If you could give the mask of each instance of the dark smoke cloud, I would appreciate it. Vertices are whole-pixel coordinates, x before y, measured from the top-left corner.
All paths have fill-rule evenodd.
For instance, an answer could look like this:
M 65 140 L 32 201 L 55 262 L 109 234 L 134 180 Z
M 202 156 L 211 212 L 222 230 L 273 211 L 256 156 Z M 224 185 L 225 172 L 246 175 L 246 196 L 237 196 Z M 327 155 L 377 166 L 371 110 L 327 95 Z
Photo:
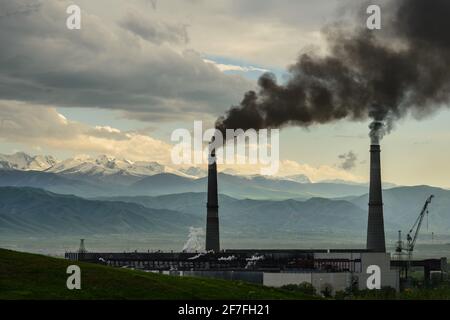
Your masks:
M 389 6 L 382 6 L 382 30 L 371 31 L 365 28 L 366 14 L 360 14 L 355 24 L 361 27 L 350 29 L 343 24 L 326 27 L 323 31 L 326 37 L 329 53 L 324 56 L 313 52 L 301 54 L 297 62 L 289 68 L 290 78 L 285 84 L 279 84 L 273 74 L 264 74 L 258 81 L 259 92 L 248 91 L 239 106 L 234 106 L 222 117 L 217 120 L 216 127 L 220 130 L 241 128 L 245 129 L 279 128 L 291 125 L 306 127 L 316 124 L 324 124 L 343 119 L 353 121 L 374 120 L 370 126 L 372 143 L 378 143 L 384 134 L 389 133 L 395 121 L 410 113 L 419 120 L 449 102 L 450 88 L 450 0 L 396 0 L 390 2 Z
M 357 160 L 358 159 L 356 154 L 352 151 L 347 152 L 349 153 L 345 153 L 338 156 L 338 158 L 342 161 L 339 167 L 347 171 L 352 169 L 355 168 Z

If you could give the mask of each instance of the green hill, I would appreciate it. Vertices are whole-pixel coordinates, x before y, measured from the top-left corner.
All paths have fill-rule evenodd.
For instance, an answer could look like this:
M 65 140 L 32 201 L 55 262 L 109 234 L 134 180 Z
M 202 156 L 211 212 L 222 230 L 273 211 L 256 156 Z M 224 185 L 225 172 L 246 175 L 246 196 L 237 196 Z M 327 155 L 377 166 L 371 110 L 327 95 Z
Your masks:
M 84 199 L 77 196 L 56 194 L 42 189 L 7 187 L 0 187 L 0 235 L 40 235 L 44 234 L 57 235 L 116 234 L 124 234 L 149 232 L 154 234 L 171 232 L 180 233 L 186 230 L 187 226 L 201 224 L 203 220 L 192 215 L 169 210 L 148 208 L 135 203 L 97 201 Z
M 177 277 L 109 267 L 85 263 L 81 263 L 43 256 L 0 249 L 0 299 L 82 299 L 204 299 L 305 299 L 312 298 L 302 294 L 240 282 L 213 279 L 182 277 Z M 70 264 L 75 264 L 81 267 L 81 290 L 67 290 L 66 285 L 67 276 L 66 269 Z
M 188 193 L 175 195 L 101 198 L 97 200 L 90 200 L 70 195 L 57 194 L 41 189 L 30 188 L 0 187 L 0 234 L 11 237 L 18 236 L 38 236 L 42 235 L 59 236 L 73 235 L 77 238 L 90 238 L 90 235 L 134 234 L 138 233 L 155 235 L 164 234 L 185 234 L 189 226 L 203 226 L 205 217 L 206 193 Z M 220 202 L 221 229 L 243 234 L 247 237 L 259 238 L 261 234 L 278 236 L 287 232 L 347 232 L 356 229 L 362 238 L 367 222 L 366 212 L 348 201 L 317 198 L 312 198 L 305 201 L 287 200 L 278 201 L 270 200 L 255 200 L 245 199 L 241 200 L 221 195 Z

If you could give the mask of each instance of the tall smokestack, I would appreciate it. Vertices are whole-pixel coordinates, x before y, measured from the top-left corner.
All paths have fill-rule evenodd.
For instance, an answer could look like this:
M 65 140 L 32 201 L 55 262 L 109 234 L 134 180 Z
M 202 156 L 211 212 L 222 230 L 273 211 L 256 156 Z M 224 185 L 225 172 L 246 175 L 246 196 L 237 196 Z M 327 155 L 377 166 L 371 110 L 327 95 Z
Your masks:
M 219 252 L 220 250 L 219 225 L 218 208 L 218 197 L 217 174 L 217 168 L 215 154 L 215 149 L 211 148 L 211 143 L 210 146 L 210 152 L 208 168 L 208 189 L 207 212 L 206 237 L 206 251 L 210 251 Z
M 372 143 L 370 151 L 371 155 L 370 164 L 370 179 L 369 202 L 368 218 L 367 241 L 367 249 L 376 252 L 386 252 L 384 226 L 382 192 L 381 175 L 380 154 L 380 145 Z

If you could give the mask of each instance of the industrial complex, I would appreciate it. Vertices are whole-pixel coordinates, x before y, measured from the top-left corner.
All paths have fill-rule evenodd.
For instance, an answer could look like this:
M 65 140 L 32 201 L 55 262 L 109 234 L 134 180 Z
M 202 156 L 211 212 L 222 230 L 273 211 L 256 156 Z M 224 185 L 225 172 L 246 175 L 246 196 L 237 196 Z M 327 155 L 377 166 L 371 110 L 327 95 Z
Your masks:
M 376 266 L 380 273 L 380 287 L 389 287 L 400 290 L 407 284 L 408 270 L 413 267 L 423 268 L 425 281 L 429 281 L 433 272 L 442 277 L 447 273 L 447 258 L 420 260 L 414 260 L 411 255 L 420 225 L 416 230 L 415 239 L 408 239 L 407 255 L 400 254 L 403 248 L 399 248 L 396 256 L 386 252 L 382 194 L 380 155 L 381 150 L 379 145 L 373 144 L 370 149 L 370 179 L 368 213 L 367 240 L 366 249 L 271 250 L 261 249 L 224 249 L 220 247 L 218 190 L 217 177 L 217 168 L 214 149 L 210 153 L 210 160 L 208 168 L 208 186 L 205 251 L 201 252 L 153 252 L 105 253 L 86 252 L 83 243 L 77 252 L 66 252 L 66 259 L 104 264 L 116 267 L 129 267 L 149 271 L 181 276 L 198 276 L 247 281 L 275 287 L 291 284 L 311 283 L 320 292 L 327 290 L 330 294 L 351 287 L 366 290 L 368 279 L 372 274 L 370 267 Z M 417 221 L 421 223 L 421 215 Z

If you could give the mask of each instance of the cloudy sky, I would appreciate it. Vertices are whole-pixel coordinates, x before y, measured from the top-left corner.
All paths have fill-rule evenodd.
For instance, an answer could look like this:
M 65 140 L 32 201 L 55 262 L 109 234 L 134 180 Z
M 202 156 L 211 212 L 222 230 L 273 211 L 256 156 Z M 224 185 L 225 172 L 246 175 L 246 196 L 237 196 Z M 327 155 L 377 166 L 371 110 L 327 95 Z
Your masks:
M 50 154 L 62 159 L 80 154 L 104 154 L 136 160 L 148 160 L 170 163 L 171 132 L 177 128 L 193 129 L 193 120 L 202 120 L 208 127 L 232 105 L 238 104 L 247 90 L 255 88 L 257 78 L 266 71 L 273 72 L 282 82 L 289 65 L 294 63 L 300 52 L 323 47 L 320 28 L 344 16 L 344 4 L 358 1 L 318 0 L 314 1 L 226 0 L 95 0 L 66 1 L 62 0 L 5 0 L 0 2 L 0 153 L 23 151 L 33 154 Z M 280 146 L 282 165 L 280 174 L 306 173 L 314 180 L 331 179 L 366 180 L 368 171 L 368 122 L 352 123 L 342 121 L 307 129 L 287 128 L 281 131 Z M 447 168 L 450 161 L 449 134 L 450 112 L 445 109 L 420 121 L 408 118 L 398 123 L 392 133 L 383 140 L 383 173 L 385 180 L 399 184 L 427 184 L 450 187 L 450 173 Z M 66 25 L 66 8 L 75 2 L 82 10 L 82 30 L 67 30 Z

